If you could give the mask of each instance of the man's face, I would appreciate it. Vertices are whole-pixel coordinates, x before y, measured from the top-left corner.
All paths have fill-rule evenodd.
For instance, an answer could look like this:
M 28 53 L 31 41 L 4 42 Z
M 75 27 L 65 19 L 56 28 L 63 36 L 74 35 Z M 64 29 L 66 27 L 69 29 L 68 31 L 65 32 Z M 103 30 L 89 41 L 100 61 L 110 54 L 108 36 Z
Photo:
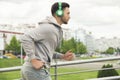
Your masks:
M 67 24 L 70 18 L 70 12 L 68 7 L 67 7 L 63 10 L 64 12 L 64 14 L 61 18 L 62 23 L 63 21 L 63 24 Z

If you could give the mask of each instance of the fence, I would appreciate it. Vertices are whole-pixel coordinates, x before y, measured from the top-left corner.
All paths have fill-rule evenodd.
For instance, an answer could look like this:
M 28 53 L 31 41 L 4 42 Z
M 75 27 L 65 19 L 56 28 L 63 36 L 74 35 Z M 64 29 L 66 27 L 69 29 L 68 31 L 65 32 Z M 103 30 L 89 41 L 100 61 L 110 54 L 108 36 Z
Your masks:
M 84 72 L 88 72 L 93 71 L 102 70 L 104 69 L 98 69 L 86 70 L 73 72 L 61 73 L 57 74 L 59 73 L 57 73 L 58 67 L 62 66 L 73 65 L 88 63 L 99 62 L 106 61 L 119 60 L 120 58 L 120 57 L 111 57 L 107 58 L 98 58 L 94 59 L 80 60 L 72 61 L 64 62 L 52 63 L 51 67 L 55 67 L 55 73 L 51 75 L 54 76 L 55 76 L 55 80 L 59 80 L 58 79 L 57 77 L 61 75 L 74 74 Z M 0 72 L 6 72 L 20 70 L 21 66 L 16 66 L 18 67 L 3 68 L 0 69 Z M 107 77 L 103 78 L 89 79 L 87 80 L 107 80 L 120 79 L 120 76 L 116 76 L 112 77 Z M 120 67 L 116 67 L 113 69 L 119 69 Z M 110 69 L 112 68 L 107 68 Z

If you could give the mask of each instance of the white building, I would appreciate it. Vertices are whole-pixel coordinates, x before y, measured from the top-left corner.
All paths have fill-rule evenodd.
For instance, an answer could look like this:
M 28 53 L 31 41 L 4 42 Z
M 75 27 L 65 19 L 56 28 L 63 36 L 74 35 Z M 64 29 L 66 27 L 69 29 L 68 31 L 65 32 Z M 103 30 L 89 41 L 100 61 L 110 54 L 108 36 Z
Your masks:
M 67 28 L 63 28 L 63 38 L 66 40 L 68 40 L 72 38 L 72 35 L 73 31 Z
M 116 37 L 110 39 L 103 37 L 99 38 L 101 39 L 96 39 L 95 42 L 95 47 L 96 45 L 95 50 L 101 51 L 99 52 L 105 51 L 110 47 L 117 48 L 115 49 L 120 48 L 120 39 Z
M 89 54 L 94 53 L 95 49 L 94 41 L 95 41 L 93 36 L 92 35 L 90 31 L 89 34 L 88 33 L 85 37 L 86 44 L 85 44 L 87 48 L 87 50 Z
M 80 28 L 76 30 L 75 29 L 74 35 L 75 33 L 74 37 L 76 40 L 81 42 L 85 45 L 86 45 L 88 52 L 89 53 L 94 53 L 95 50 L 94 49 L 95 45 L 94 47 L 94 38 L 91 33 L 87 33 L 85 29 Z
M 87 35 L 85 30 L 81 28 L 80 28 L 74 31 L 74 38 L 78 41 L 83 42 L 83 44 L 86 44 L 86 40 L 85 36 Z
M 63 38 L 66 40 L 71 39 L 73 37 L 78 41 L 84 42 L 82 43 L 87 46 L 88 52 L 92 52 L 96 50 L 102 52 L 100 51 L 104 51 L 110 47 L 116 48 L 120 48 L 120 39 L 116 37 L 109 39 L 108 39 L 104 37 L 99 38 L 101 39 L 97 39 L 95 40 L 93 36 L 92 35 L 92 34 L 87 33 L 86 30 L 82 29 L 83 28 L 79 28 L 75 30 L 74 30 L 63 28 Z M 0 24 L 0 30 L 11 31 L 17 32 L 21 32 L 23 33 L 32 29 L 36 27 L 36 24 L 20 24 L 16 25 L 4 24 Z M 5 34 L 7 38 L 6 39 L 7 43 L 10 42 L 11 38 L 13 37 L 10 37 L 16 34 L 12 34 L 6 33 Z M 19 39 L 19 35 L 16 35 L 18 39 Z M 1 37 L 3 34 L 0 34 Z

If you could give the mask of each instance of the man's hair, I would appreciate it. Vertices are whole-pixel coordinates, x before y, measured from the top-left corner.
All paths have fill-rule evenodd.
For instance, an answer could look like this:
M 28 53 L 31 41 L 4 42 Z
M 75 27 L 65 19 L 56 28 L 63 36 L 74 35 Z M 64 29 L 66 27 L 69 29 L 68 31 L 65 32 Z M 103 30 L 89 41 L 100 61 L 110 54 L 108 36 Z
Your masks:
M 59 8 L 59 4 L 58 3 L 60 2 L 57 2 L 53 4 L 51 8 L 51 13 L 54 17 L 54 15 Z M 62 10 L 64 10 L 67 6 L 69 9 L 70 5 L 69 4 L 65 2 L 61 2 L 62 4 Z

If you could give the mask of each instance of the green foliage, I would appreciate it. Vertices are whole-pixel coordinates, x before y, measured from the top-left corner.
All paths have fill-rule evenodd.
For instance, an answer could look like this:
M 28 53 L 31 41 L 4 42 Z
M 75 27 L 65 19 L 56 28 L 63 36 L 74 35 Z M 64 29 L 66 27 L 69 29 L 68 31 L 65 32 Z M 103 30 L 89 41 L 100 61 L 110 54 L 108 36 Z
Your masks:
M 20 49 L 21 51 L 20 47 L 21 49 L 20 41 L 16 39 L 16 37 L 14 35 L 10 41 L 10 44 L 6 44 L 6 45 L 5 49 L 9 51 L 10 51 L 10 50 L 14 52 L 15 55 L 17 52 L 17 54 L 20 53 Z
M 76 50 L 76 43 L 74 39 L 75 38 L 70 38 L 72 39 L 65 41 L 67 40 L 63 40 L 62 46 L 61 47 L 61 51 L 64 53 L 69 50 L 73 51 L 74 53 Z
M 10 51 L 10 47 L 7 43 L 5 46 L 5 50 Z
M 120 48 L 115 49 L 116 52 L 119 53 L 120 53 Z
M 113 54 L 115 50 L 113 47 L 109 47 L 106 51 L 106 53 L 111 54 Z
M 115 76 L 119 75 L 117 71 L 114 69 L 109 69 L 107 70 L 100 70 L 98 73 L 98 77 L 97 75 L 98 78 L 102 77 Z M 113 65 L 107 64 L 108 65 L 103 65 L 102 69 L 109 68 L 113 68 Z
M 87 52 L 86 46 L 81 42 L 76 43 L 78 44 L 77 49 L 77 53 L 83 54 Z
M 76 41 L 74 38 L 72 38 L 68 40 L 62 40 L 61 46 L 60 47 L 56 49 L 56 51 L 65 53 L 66 51 L 70 50 L 75 53 L 83 54 L 87 52 L 86 46 L 81 42 Z

